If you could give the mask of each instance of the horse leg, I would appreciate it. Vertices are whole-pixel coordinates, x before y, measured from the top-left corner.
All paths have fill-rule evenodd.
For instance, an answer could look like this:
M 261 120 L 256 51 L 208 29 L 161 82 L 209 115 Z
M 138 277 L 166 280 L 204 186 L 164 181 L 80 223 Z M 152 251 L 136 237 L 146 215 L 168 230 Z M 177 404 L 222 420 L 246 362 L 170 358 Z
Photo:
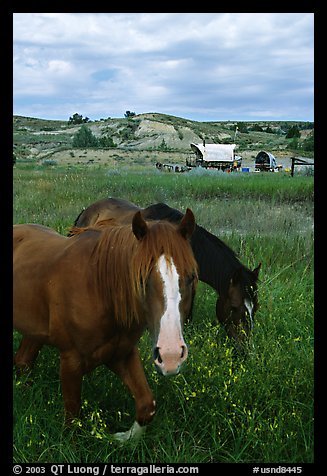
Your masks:
M 155 413 L 155 407 L 156 403 L 151 390 L 146 379 L 140 357 L 137 348 L 134 348 L 132 352 L 125 359 L 120 361 L 113 365 L 109 363 L 108 367 L 120 377 L 135 399 L 136 419 L 129 431 L 114 434 L 116 440 L 123 442 L 132 439 L 139 439 L 145 430 L 145 425 L 151 421 Z
M 42 344 L 28 337 L 24 336 L 21 341 L 18 349 L 14 358 L 14 361 L 16 368 L 17 375 L 20 376 L 27 373 L 32 369 L 39 352 L 42 347 Z
M 61 352 L 60 357 L 60 374 L 65 412 L 65 422 L 68 426 L 75 417 L 79 415 L 81 404 L 81 394 L 83 371 L 80 357 L 77 353 L 69 352 Z

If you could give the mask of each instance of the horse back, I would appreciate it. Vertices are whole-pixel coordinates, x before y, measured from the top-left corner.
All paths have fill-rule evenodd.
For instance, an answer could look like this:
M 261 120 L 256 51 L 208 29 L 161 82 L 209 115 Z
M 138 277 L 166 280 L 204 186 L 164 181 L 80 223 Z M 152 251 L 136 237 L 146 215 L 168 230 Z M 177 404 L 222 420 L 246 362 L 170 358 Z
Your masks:
M 46 240 L 48 236 L 52 236 L 61 237 L 57 232 L 45 226 L 37 224 L 17 224 L 13 226 L 13 239 L 14 251 L 18 246 L 24 242 L 24 246 L 28 241 L 35 240 L 39 237 L 42 239 L 43 236 Z
M 132 217 L 140 208 L 130 202 L 122 199 L 110 198 L 105 198 L 94 203 L 80 213 L 80 214 L 75 221 L 74 226 L 80 227 L 91 226 L 98 222 L 110 219 L 118 220 L 120 224 L 127 224 L 131 223 Z

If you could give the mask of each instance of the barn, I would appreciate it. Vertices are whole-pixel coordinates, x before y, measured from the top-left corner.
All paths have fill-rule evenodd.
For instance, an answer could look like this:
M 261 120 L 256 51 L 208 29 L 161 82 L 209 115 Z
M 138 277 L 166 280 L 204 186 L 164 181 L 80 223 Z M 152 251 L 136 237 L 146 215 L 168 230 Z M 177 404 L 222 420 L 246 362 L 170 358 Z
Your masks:
M 212 167 L 224 170 L 227 169 L 231 170 L 231 169 L 240 167 L 242 158 L 239 156 L 235 155 L 235 151 L 236 144 L 205 144 L 205 141 L 201 144 L 190 143 L 191 148 L 195 155 L 190 160 L 188 164 L 190 166 L 200 166 L 208 168 L 212 168 Z

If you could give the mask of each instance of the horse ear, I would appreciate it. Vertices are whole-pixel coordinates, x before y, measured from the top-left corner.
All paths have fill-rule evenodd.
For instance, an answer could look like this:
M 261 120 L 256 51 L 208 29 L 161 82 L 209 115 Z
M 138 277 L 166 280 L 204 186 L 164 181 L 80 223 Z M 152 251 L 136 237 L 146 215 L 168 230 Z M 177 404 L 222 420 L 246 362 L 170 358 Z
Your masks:
M 182 236 L 186 239 L 190 239 L 195 229 L 195 218 L 193 213 L 191 209 L 187 208 L 186 212 L 179 225 L 178 229 Z
M 258 266 L 256 267 L 258 268 L 253 269 L 252 273 L 255 275 L 255 278 L 257 281 L 259 274 L 262 264 L 261 261 Z
M 135 214 L 132 221 L 132 230 L 137 239 L 139 240 L 143 239 L 146 234 L 147 234 L 148 229 L 147 225 L 145 221 L 142 217 L 140 211 L 139 211 L 135 213 Z

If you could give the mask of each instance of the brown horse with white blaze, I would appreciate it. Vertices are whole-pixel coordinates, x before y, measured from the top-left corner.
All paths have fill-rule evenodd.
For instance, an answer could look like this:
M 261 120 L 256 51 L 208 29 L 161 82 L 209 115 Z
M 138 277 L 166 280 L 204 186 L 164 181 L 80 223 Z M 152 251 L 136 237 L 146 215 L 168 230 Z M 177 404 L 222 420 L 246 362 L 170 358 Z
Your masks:
M 60 374 L 66 418 L 68 422 L 79 414 L 81 402 L 82 376 L 103 363 L 121 378 L 135 399 L 136 413 L 135 423 L 128 432 L 116 434 L 117 438 L 122 440 L 139 435 L 146 424 L 151 421 L 155 413 L 155 402 L 145 376 L 136 343 L 147 327 L 153 340 L 153 358 L 158 371 L 165 376 L 177 374 L 188 354 L 182 331 L 184 321 L 190 310 L 197 280 L 197 267 L 189 241 L 195 226 L 194 214 L 188 208 L 179 226 L 164 221 L 147 223 L 139 212 L 135 213 L 131 225 L 113 225 L 100 228 L 87 227 L 74 230 L 74 237 L 67 238 L 44 226 L 32 224 L 14 226 L 14 326 L 24 336 L 15 357 L 15 363 L 19 371 L 32 367 L 40 349 L 45 344 L 55 346 L 60 351 Z

